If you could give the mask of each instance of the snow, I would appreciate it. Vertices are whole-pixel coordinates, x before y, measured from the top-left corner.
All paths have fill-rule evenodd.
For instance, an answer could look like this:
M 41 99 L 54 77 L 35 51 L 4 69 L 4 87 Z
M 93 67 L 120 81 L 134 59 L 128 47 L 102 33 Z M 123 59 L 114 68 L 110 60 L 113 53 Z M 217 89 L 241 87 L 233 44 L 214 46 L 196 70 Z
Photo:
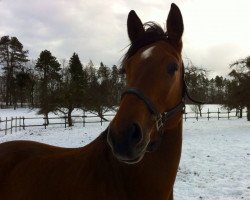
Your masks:
M 222 120 L 214 120 L 212 121 L 185 121 L 184 126 L 183 152 L 179 170 L 176 182 L 175 195 L 177 200 L 193 200 L 198 199 L 223 200 L 250 199 L 250 122 L 247 122 L 246 119 Z
M 195 119 L 187 119 L 184 123 L 182 157 L 174 189 L 175 200 L 238 200 L 242 199 L 246 200 L 250 200 L 250 124 L 245 117 L 241 119 L 234 118 L 230 119 L 210 119 L 209 122 L 206 118 L 197 120 Z M 4 135 L 4 133 L 0 131 L 0 143 L 7 141 L 18 140 L 33 140 L 59 146 L 70 147 L 78 147 L 86 145 L 97 137 L 108 125 L 107 121 L 103 125 L 91 123 L 83 127 L 82 124 L 76 124 L 73 128 L 55 127 L 49 127 L 45 129 L 42 127 L 34 127 L 11 134 Z M 0 110 L 0 116 L 3 120 L 4 117 L 18 116 L 33 117 L 37 115 L 35 110 L 22 109 L 12 110 L 8 109 L 6 110 Z M 209 111 L 217 111 L 218 106 L 209 106 Z M 204 106 L 204 111 L 207 111 L 208 106 Z

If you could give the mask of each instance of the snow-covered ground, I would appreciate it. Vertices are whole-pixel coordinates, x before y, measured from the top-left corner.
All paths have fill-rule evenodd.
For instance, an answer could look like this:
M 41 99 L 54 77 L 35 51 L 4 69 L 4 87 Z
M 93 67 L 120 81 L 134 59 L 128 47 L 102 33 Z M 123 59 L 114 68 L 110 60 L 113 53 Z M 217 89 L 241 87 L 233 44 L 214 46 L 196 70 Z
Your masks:
M 238 119 L 230 120 L 222 119 L 224 120 L 200 121 L 188 121 L 184 122 L 184 132 L 182 157 L 180 165 L 180 169 L 177 178 L 175 190 L 175 195 L 177 200 L 195 200 L 199 199 L 212 200 L 239 200 L 241 199 L 250 200 L 250 122 L 247 122 L 246 119 Z
M 175 200 L 223 200 L 250 200 L 250 123 L 245 119 L 222 119 L 211 119 L 209 122 L 206 118 L 198 121 L 194 119 L 188 119 L 184 124 L 183 151 L 179 170 L 175 186 Z M 16 133 L 4 135 L 3 132 L 0 132 L 0 143 L 13 140 L 33 140 L 59 146 L 70 147 L 77 147 L 85 145 L 97 137 L 109 124 L 105 122 L 102 127 L 100 124 L 87 124 L 85 128 L 80 124 L 76 124 L 73 128 L 53 127 L 46 129 L 39 127 L 28 128 Z M 0 110 L 0 117 L 20 116 L 33 117 L 36 111 L 30 111 L 26 109 L 17 109 L 16 111 L 10 110 Z M 211 109 L 217 109 L 214 105 Z

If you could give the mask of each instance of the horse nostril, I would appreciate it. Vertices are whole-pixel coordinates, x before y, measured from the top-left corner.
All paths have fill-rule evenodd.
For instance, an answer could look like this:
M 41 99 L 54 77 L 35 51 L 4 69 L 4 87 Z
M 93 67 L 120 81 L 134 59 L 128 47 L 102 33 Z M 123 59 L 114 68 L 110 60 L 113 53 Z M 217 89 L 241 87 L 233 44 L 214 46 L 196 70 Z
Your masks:
M 142 134 L 140 126 L 136 123 L 133 123 L 130 128 L 129 130 L 130 142 L 133 145 L 137 145 L 142 139 Z

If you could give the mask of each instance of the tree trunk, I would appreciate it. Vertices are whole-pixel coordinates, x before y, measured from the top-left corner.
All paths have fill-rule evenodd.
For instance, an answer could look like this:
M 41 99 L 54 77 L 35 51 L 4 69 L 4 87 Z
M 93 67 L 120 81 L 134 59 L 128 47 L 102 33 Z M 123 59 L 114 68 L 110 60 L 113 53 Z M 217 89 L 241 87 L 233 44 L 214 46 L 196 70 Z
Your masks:
M 24 94 L 24 90 L 22 86 L 20 89 L 20 98 L 21 108 L 23 108 L 24 98 L 25 100 Z
M 239 110 L 239 118 L 242 118 L 243 113 L 243 109 L 241 107 Z
M 247 120 L 250 121 L 250 105 L 248 106 L 247 107 Z
M 6 106 L 8 106 L 10 102 L 10 94 L 9 87 L 10 79 L 9 68 L 7 72 L 8 73 L 7 76 L 6 85 L 6 89 L 5 100 Z
M 73 110 L 74 109 L 70 108 L 68 110 L 68 125 L 69 127 L 73 126 L 72 115 L 71 115 Z
M 47 125 L 49 125 L 49 121 L 48 114 L 47 112 L 45 115 L 46 120 L 45 120 Z
M 32 85 L 30 98 L 30 102 L 33 109 L 34 107 L 34 85 Z
M 108 119 L 106 119 L 103 115 L 103 110 L 102 109 L 97 112 L 98 117 L 99 117 L 104 121 L 108 121 Z
M 11 75 L 10 70 L 10 68 L 9 59 L 10 61 L 9 56 L 9 51 L 7 51 L 6 68 L 7 66 L 7 73 L 6 77 L 7 75 L 6 86 L 6 91 L 5 102 L 7 107 L 10 103 L 10 75 L 11 77 L 10 73 Z
M 202 113 L 201 110 L 202 112 L 201 106 L 202 105 L 198 104 L 198 108 L 200 116 L 201 117 L 202 117 Z

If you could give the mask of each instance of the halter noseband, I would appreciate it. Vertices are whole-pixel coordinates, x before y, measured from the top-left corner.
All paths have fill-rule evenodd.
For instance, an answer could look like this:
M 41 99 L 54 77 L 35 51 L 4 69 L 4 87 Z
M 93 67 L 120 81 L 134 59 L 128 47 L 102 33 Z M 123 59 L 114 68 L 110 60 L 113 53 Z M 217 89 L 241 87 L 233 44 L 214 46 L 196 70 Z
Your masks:
M 162 129 L 165 123 L 173 116 L 177 113 L 179 112 L 183 112 L 184 110 L 185 105 L 184 100 L 180 100 L 182 101 L 179 103 L 173 108 L 169 110 L 162 113 L 158 112 L 156 108 L 150 99 L 146 96 L 144 94 L 140 89 L 133 87 L 126 89 L 122 94 L 122 98 L 127 94 L 133 94 L 135 95 L 144 102 L 147 107 L 149 111 L 154 117 L 155 121 L 155 125 L 157 132 L 160 132 Z

